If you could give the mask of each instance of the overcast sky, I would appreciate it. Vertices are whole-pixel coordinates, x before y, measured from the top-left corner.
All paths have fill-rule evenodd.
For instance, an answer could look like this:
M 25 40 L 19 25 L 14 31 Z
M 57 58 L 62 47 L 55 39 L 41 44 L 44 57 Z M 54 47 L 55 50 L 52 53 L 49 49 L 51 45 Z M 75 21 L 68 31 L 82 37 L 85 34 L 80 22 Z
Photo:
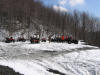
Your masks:
M 92 15 L 93 15 L 100 18 L 100 0 L 42 0 L 44 4 L 48 6 L 53 6 L 57 11 L 58 9 L 58 5 L 59 7 L 62 11 L 71 11 L 76 9 L 80 11 L 85 11 L 91 14 Z

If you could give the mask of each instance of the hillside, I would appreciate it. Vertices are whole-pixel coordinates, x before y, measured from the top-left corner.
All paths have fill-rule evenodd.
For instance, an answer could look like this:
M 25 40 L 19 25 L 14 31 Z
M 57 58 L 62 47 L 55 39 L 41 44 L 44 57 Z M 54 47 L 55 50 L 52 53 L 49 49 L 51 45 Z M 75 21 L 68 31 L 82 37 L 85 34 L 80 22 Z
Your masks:
M 57 29 L 58 31 L 59 27 L 54 26 L 58 24 L 56 24 L 56 20 L 57 18 L 55 17 L 59 17 L 59 21 L 58 22 L 61 20 L 62 20 L 59 14 L 56 12 L 51 8 L 45 7 L 44 4 L 43 6 L 41 2 L 33 0 L 25 0 L 27 1 L 21 0 L 3 0 L 0 2 L 0 6 L 3 6 L 0 9 L 0 28 L 3 29 L 7 30 L 9 32 L 9 36 L 11 36 L 16 32 L 20 32 L 22 30 L 24 31 L 22 32 L 21 33 L 22 36 L 28 32 L 29 33 L 33 31 L 33 33 L 37 33 L 39 34 L 41 30 L 41 27 L 40 26 L 41 24 L 44 30 L 44 32 L 48 32 L 45 34 L 49 34 L 49 32 L 55 33 Z

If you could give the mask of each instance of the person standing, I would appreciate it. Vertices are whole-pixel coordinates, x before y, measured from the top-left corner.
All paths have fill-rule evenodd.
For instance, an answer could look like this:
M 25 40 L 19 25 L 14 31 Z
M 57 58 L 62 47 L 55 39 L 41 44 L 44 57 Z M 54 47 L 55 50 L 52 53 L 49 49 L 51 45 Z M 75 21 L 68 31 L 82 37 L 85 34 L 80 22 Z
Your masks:
M 62 42 L 64 42 L 64 35 L 62 35 L 61 38 Z
M 51 41 L 51 36 L 49 36 L 48 38 L 49 44 Z

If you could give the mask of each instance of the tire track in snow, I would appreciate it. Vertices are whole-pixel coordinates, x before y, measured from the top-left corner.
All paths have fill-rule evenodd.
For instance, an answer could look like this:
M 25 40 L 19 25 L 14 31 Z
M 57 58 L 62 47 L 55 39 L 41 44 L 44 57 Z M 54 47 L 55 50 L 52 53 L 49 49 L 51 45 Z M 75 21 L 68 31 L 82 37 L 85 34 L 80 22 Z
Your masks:
M 52 60 L 53 61 L 61 66 L 65 69 L 66 69 L 67 72 L 73 75 L 100 75 L 99 68 L 100 70 L 99 64 L 100 66 L 99 61 L 97 64 L 97 61 L 93 62 L 95 61 L 85 60 L 84 62 L 80 61 L 77 60 L 81 58 L 77 58 L 82 56 L 79 55 L 81 55 L 81 51 L 87 52 L 85 51 L 90 50 L 95 50 L 93 49 L 97 50 L 99 48 L 89 47 L 77 48 L 68 50 L 58 51 L 46 51 L 48 50 L 41 51 L 37 50 L 39 51 L 29 49 L 28 51 L 27 49 L 21 50 L 20 46 L 22 44 L 17 45 L 8 45 L 10 46 L 3 49 L 2 47 L 1 51 L 5 53 L 5 55 L 0 57 L 4 58 L 8 60 L 11 59 L 20 59 L 25 60 L 23 59 L 27 60 L 44 60 L 44 59 L 46 60 L 51 62 L 51 60 L 49 60 L 48 59 L 48 58 L 50 59 L 56 57 L 60 55 L 64 55 L 76 52 L 78 53 L 78 55 L 75 60 L 76 60 L 78 61 L 68 62 L 64 62 L 66 63 L 61 62 L 61 64 L 59 61 L 59 63 L 55 61 L 55 59 L 52 59 Z M 65 58 L 66 60 L 68 59 L 66 58 Z M 9 50 L 4 50 L 7 49 Z M 40 61 L 42 62 L 44 61 Z M 42 66 L 44 66 L 43 64 Z M 67 73 L 65 74 L 67 75 Z M 97 65 L 99 66 L 96 66 Z

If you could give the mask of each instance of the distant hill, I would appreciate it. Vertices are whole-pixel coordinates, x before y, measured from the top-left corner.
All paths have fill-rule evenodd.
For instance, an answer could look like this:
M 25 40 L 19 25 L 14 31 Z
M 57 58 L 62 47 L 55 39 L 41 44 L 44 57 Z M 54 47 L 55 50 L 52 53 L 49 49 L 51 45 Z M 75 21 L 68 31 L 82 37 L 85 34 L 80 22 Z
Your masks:
M 20 33 L 20 36 L 22 36 L 26 35 L 28 39 L 31 35 L 38 34 L 42 36 L 42 37 L 46 36 L 49 37 L 47 36 L 57 35 L 55 36 L 67 35 L 71 36 L 75 39 L 81 39 L 91 43 L 91 40 L 94 43 L 92 40 L 97 40 L 96 43 L 100 40 L 96 38 L 100 38 L 100 35 L 96 36 L 100 31 L 100 21 L 99 19 L 94 17 L 90 15 L 85 12 L 80 12 L 76 10 L 72 12 L 65 12 L 55 11 L 53 7 L 48 7 L 43 5 L 43 3 L 38 0 L 0 0 L 0 29 L 2 29 L 10 33 L 8 33 L 9 36 L 13 36 L 18 33 Z

